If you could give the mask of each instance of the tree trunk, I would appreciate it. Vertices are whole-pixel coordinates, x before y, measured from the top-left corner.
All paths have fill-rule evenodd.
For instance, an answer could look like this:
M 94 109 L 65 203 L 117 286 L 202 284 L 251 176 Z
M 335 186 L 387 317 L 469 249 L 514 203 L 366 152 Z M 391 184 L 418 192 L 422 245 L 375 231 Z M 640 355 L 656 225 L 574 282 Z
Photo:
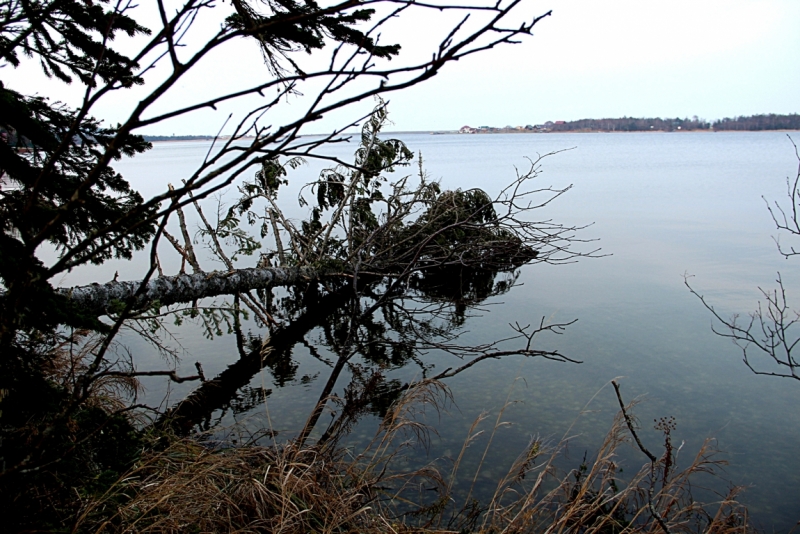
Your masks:
M 312 269 L 291 267 L 268 267 L 239 269 L 229 272 L 220 272 L 185 274 L 158 277 L 149 281 L 142 292 L 137 296 L 132 304 L 135 309 L 144 308 L 156 302 L 161 306 L 184 302 L 189 302 L 206 297 L 243 292 L 248 290 L 290 285 L 300 281 L 318 278 L 320 273 Z M 121 282 L 113 281 L 105 284 L 94 284 L 69 288 L 61 288 L 57 290 L 88 311 L 100 315 L 106 314 L 112 311 L 116 303 L 125 303 L 135 297 L 142 281 L 129 281 Z

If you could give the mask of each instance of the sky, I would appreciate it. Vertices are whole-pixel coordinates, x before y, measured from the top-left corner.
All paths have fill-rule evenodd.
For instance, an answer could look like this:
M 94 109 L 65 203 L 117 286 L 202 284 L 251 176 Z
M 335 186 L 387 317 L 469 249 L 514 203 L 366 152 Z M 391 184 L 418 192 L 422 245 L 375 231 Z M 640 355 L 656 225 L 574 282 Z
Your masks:
M 741 115 L 800 112 L 800 0 L 523 0 L 516 21 L 551 11 L 520 44 L 502 46 L 448 65 L 436 78 L 388 96 L 394 131 L 454 130 L 464 125 L 514 126 L 560 120 L 614 117 L 698 117 L 710 120 Z M 165 110 L 225 91 L 254 85 L 267 76 L 254 43 L 241 43 L 210 57 L 166 96 L 156 109 Z M 431 51 L 455 21 L 451 15 L 428 12 L 403 14 L 385 28 L 380 41 L 400 43 L 403 48 L 395 63 L 429 56 Z M 252 98 L 147 127 L 140 134 L 214 134 L 222 128 L 229 113 L 237 117 L 265 100 Z M 0 77 L 9 88 L 76 103 L 82 90 L 45 79 L 36 65 L 27 64 L 18 69 L 0 68 Z M 131 107 L 140 99 L 148 85 L 115 95 L 94 109 L 96 115 L 112 123 L 123 120 Z M 263 120 L 277 125 L 304 112 L 304 102 L 316 92 L 314 86 L 303 88 L 304 97 L 291 98 Z M 222 15 L 231 10 L 227 2 L 221 2 L 213 15 L 197 20 L 187 51 L 218 29 Z M 307 133 L 324 133 L 369 111 L 374 102 L 367 102 L 309 126 Z M 155 22 L 145 0 L 136 16 L 146 24 Z M 310 66 L 327 58 L 318 53 L 300 58 Z M 165 69 L 155 69 L 150 76 L 164 75 Z
M 488 53 L 467 64 L 459 65 L 424 87 L 419 87 L 393 99 L 398 125 L 437 127 L 486 124 L 499 125 L 624 116 L 689 117 L 695 115 L 708 119 L 763 113 L 800 113 L 800 2 L 793 0 L 742 1 L 738 0 L 665 1 L 655 0 L 621 1 L 554 0 L 535 3 L 552 9 L 553 15 L 537 25 L 534 37 L 521 45 Z M 424 117 L 405 119 L 416 109 L 426 109 Z

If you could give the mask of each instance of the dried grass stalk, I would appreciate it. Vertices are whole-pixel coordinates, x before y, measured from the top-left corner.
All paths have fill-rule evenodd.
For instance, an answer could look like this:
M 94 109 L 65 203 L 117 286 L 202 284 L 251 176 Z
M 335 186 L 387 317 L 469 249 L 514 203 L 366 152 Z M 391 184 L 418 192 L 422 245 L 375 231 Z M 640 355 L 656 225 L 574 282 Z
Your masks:
M 712 441 L 707 441 L 687 468 L 671 472 L 666 464 L 674 459 L 666 454 L 653 471 L 649 462 L 629 480 L 620 478 L 616 451 L 631 440 L 622 411 L 618 414 L 592 461 L 566 474 L 554 465 L 567 443 L 549 446 L 534 438 L 499 483 L 494 496 L 486 507 L 466 505 L 454 513 L 453 483 L 465 451 L 486 419 L 484 413 L 474 424 L 448 478 L 430 464 L 410 473 L 395 466 L 406 446 L 427 442 L 429 429 L 417 420 L 426 407 L 440 408 L 451 396 L 440 382 L 427 381 L 410 388 L 388 413 L 374 438 L 358 455 L 329 442 L 320 447 L 293 445 L 212 449 L 190 439 L 176 440 L 161 451 L 147 454 L 139 465 L 101 498 L 86 502 L 74 530 L 102 532 L 231 532 L 318 533 L 351 532 L 378 533 L 451 533 L 462 532 L 495 533 L 650 533 L 667 532 L 750 533 L 746 509 L 735 501 L 739 488 L 733 488 L 715 503 L 703 505 L 693 500 L 691 483 L 701 474 L 715 474 L 722 461 L 716 458 Z M 498 417 L 492 433 L 504 424 Z M 653 518 L 650 503 L 663 522 Z

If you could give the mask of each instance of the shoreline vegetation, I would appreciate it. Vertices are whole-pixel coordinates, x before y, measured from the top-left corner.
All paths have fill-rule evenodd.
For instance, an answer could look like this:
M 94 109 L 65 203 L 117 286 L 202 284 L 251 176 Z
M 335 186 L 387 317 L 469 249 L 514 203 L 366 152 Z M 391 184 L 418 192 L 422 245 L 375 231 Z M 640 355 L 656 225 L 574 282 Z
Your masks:
M 653 429 L 662 434 L 663 446 L 655 454 L 642 445 L 633 412 L 636 402 L 624 403 L 618 383 L 611 381 L 620 405 L 600 446 L 564 469 L 570 440 L 566 436 L 554 442 L 535 437 L 506 468 L 488 502 L 453 484 L 457 478 L 476 478 L 487 467 L 482 459 L 475 468 L 464 464 L 471 448 L 488 450 L 506 422 L 501 415 L 510 402 L 502 408 L 494 425 L 486 412 L 474 420 L 456 458 L 439 458 L 418 466 L 409 461 L 406 453 L 429 442 L 435 430 L 420 422 L 422 413 L 438 413 L 454 400 L 446 385 L 433 379 L 411 384 L 384 415 L 372 439 L 358 448 L 340 443 L 304 444 L 292 439 L 282 445 L 264 445 L 246 435 L 246 429 L 229 429 L 229 434 L 245 438 L 241 442 L 221 440 L 214 435 L 176 436 L 151 436 L 158 446 L 149 446 L 131 467 L 103 490 L 80 496 L 80 507 L 75 516 L 71 532 L 240 532 L 307 533 L 359 532 L 366 534 L 488 534 L 492 533 L 529 534 L 547 531 L 577 531 L 599 534 L 645 534 L 687 532 L 727 534 L 756 532 L 746 507 L 736 500 L 744 487 L 729 485 L 723 492 L 710 494 L 711 502 L 702 502 L 695 497 L 698 482 L 723 477 L 725 464 L 713 440 L 706 440 L 694 456 L 677 463 L 677 450 L 672 441 L 675 419 L 662 418 Z M 622 447 L 637 449 L 647 458 L 641 467 L 619 461 Z
M 800 114 L 762 114 L 758 115 L 725 118 L 710 122 L 695 116 L 690 119 L 686 118 L 635 118 L 631 117 L 594 119 L 582 119 L 574 121 L 548 121 L 542 124 L 519 126 L 508 125 L 503 127 L 485 126 L 473 127 L 466 125 L 457 130 L 431 130 L 386 132 L 393 134 L 429 134 L 433 135 L 517 133 L 619 133 L 642 132 L 684 132 L 761 131 L 800 131 Z M 143 135 L 144 139 L 149 142 L 210 141 L 216 138 L 212 135 L 173 135 L 169 136 L 151 135 Z M 307 134 L 303 137 L 311 137 L 325 134 Z M 230 136 L 220 136 L 219 139 L 228 139 Z

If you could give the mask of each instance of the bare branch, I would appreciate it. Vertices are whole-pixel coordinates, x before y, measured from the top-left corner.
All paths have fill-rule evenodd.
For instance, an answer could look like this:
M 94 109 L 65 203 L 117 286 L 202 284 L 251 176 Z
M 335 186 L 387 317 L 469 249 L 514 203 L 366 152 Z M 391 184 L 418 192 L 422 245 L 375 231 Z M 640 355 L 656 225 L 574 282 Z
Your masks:
M 622 399 L 619 386 L 616 380 L 611 380 L 616 394 L 620 408 L 627 426 L 636 443 L 639 448 L 650 460 L 651 472 L 651 482 L 648 491 L 648 509 L 651 515 L 659 525 L 665 534 L 670 534 L 670 531 L 663 518 L 656 510 L 653 502 L 655 473 L 658 460 L 649 450 L 644 447 L 635 430 L 633 422 L 627 411 L 624 403 Z
M 712 305 L 689 284 L 689 275 L 684 275 L 685 285 L 691 292 L 726 330 L 718 330 L 715 326 L 711 327 L 716 334 L 730 339 L 740 348 L 745 365 L 756 374 L 789 378 L 800 380 L 800 363 L 797 359 L 795 351 L 800 341 L 800 313 L 791 309 L 786 300 L 786 292 L 779 272 L 776 281 L 778 288 L 770 291 L 759 288 L 765 300 L 765 307 L 760 301 L 757 308 L 743 321 L 738 314 L 726 319 L 720 315 Z M 778 367 L 778 371 L 764 370 L 759 366 L 755 366 L 752 361 L 752 352 L 765 356 Z

